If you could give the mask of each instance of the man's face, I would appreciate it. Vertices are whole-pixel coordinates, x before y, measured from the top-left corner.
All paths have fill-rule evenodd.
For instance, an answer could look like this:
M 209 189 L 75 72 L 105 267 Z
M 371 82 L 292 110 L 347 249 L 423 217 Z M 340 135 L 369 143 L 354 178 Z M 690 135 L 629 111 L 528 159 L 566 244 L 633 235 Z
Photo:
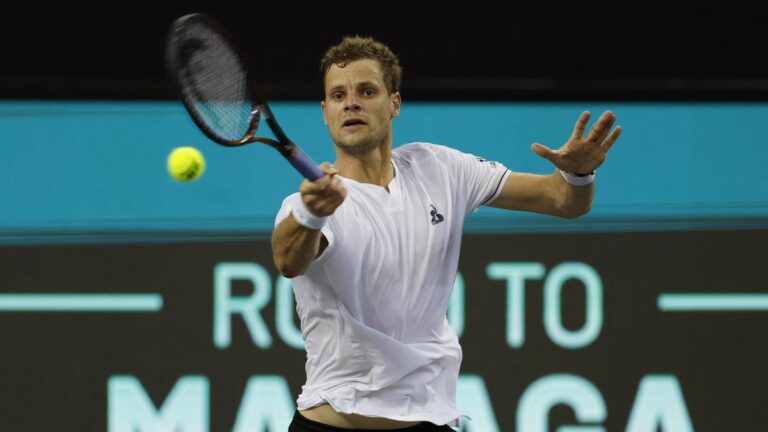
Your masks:
M 381 68 L 377 60 L 363 59 L 349 62 L 343 68 L 333 64 L 325 75 L 325 99 L 321 103 L 324 119 L 334 143 L 344 151 L 351 154 L 360 154 L 385 144 L 391 145 L 391 119 L 399 114 L 401 100 L 399 93 L 388 94 Z

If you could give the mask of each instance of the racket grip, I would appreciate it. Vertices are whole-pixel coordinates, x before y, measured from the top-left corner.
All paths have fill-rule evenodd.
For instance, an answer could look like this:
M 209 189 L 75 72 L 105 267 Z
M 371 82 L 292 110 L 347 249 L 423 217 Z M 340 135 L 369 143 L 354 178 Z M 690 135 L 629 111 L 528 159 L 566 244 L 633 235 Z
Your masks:
M 314 161 L 309 158 L 302 150 L 297 147 L 294 147 L 294 151 L 292 156 L 288 160 L 304 177 L 311 181 L 317 180 L 325 175 Z

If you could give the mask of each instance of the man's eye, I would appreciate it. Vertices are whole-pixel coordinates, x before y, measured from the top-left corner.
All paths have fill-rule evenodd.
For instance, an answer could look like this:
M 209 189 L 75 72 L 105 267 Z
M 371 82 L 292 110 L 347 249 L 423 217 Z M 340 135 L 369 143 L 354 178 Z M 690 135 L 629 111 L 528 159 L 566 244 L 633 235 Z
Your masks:
M 335 92 L 337 93 L 333 93 L 332 96 L 333 99 L 338 101 L 343 99 L 343 94 L 340 92 Z
M 373 96 L 375 93 L 376 92 L 372 89 L 365 89 L 363 92 L 364 95 L 367 96 Z

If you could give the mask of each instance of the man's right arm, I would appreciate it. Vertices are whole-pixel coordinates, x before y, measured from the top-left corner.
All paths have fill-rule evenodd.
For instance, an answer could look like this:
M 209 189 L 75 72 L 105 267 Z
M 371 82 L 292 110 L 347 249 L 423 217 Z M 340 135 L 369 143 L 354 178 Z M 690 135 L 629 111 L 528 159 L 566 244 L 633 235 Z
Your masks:
M 320 229 L 308 226 L 307 222 L 302 223 L 301 217 L 297 217 L 296 210 L 310 218 L 321 218 L 329 216 L 339 207 L 346 197 L 346 190 L 339 179 L 334 176 L 338 173 L 327 164 L 322 164 L 321 169 L 325 172 L 325 176 L 313 182 L 304 179 L 300 188 L 302 209 L 293 209 L 278 225 L 272 234 L 272 245 L 273 259 L 279 271 L 286 277 L 290 278 L 303 274 L 328 244 Z
M 290 278 L 303 274 L 320 252 L 321 241 L 324 237 L 320 230 L 314 230 L 299 224 L 293 216 L 289 214 L 276 228 L 273 233 L 272 240 L 273 259 L 278 269 L 283 276 Z

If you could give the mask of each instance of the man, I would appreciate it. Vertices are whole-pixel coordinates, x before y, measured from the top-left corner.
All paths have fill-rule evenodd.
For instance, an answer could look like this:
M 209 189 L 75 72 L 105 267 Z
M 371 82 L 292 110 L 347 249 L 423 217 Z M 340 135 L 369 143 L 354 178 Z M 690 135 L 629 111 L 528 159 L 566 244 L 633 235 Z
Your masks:
M 557 151 L 535 143 L 531 150 L 554 163 L 556 169 L 551 175 L 515 174 L 499 164 L 435 144 L 411 143 L 392 150 L 392 120 L 400 114 L 400 68 L 397 57 L 386 46 L 370 38 L 348 37 L 325 54 L 321 63 L 325 96 L 320 106 L 336 150 L 336 163 L 321 166 L 326 175 L 314 182 L 302 181 L 299 192 L 286 198 L 277 217 L 272 242 L 274 261 L 282 274 L 292 279 L 307 354 L 307 380 L 298 399 L 298 409 L 289 431 L 395 430 L 410 431 L 450 431 L 460 415 L 455 405 L 455 391 L 462 354 L 457 337 L 447 323 L 446 313 L 457 269 L 464 216 L 483 205 L 573 218 L 590 211 L 594 187 L 594 170 L 600 166 L 622 130 L 618 127 L 608 135 L 616 117 L 606 111 L 585 138 L 589 113 L 582 113 L 568 142 Z

